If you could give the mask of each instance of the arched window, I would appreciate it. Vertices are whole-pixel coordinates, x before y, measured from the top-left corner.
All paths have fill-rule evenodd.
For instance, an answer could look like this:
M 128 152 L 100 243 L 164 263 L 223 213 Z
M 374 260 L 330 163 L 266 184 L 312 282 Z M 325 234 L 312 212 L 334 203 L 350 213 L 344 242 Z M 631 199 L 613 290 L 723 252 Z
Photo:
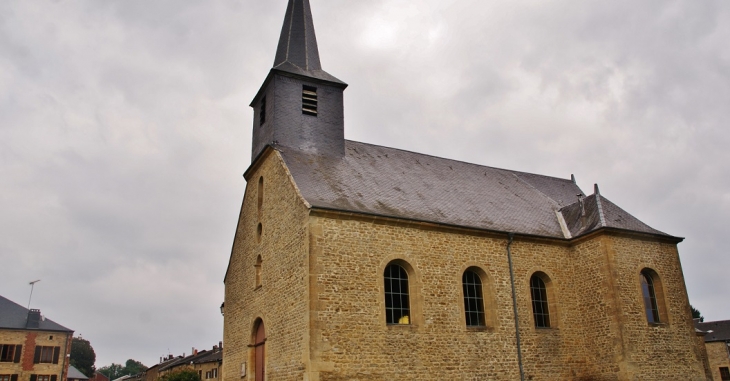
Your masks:
M 536 328 L 551 328 L 548 300 L 548 292 L 546 284 L 542 277 L 535 273 L 530 280 L 530 285 L 534 322 Z
M 660 317 L 656 294 L 654 278 L 652 273 L 647 270 L 643 270 L 640 275 L 640 280 L 645 310 L 648 322 L 651 323 L 660 323 Z
M 264 193 L 264 181 L 263 177 L 260 177 L 258 182 L 257 193 L 257 211 L 260 219 L 262 212 Z
M 385 268 L 384 275 L 385 304 L 386 308 L 386 324 L 410 324 L 410 311 L 409 288 L 407 271 L 401 266 L 397 264 L 391 263 Z
M 262 257 L 259 255 L 257 258 L 255 266 L 255 287 L 261 287 L 262 285 Z
M 466 323 L 467 327 L 482 327 L 486 325 L 485 322 L 484 301 L 483 294 L 482 281 L 479 275 L 474 270 L 468 270 L 463 273 L 462 280 L 463 288 L 464 304 Z

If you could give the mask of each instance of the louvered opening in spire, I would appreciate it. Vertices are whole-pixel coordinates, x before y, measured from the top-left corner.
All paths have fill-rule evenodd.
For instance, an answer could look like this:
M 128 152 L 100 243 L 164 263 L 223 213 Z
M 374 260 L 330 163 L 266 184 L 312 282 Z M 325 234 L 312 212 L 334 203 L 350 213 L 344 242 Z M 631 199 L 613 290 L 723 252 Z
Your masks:
M 274 66 L 275 68 L 283 65 L 287 63 L 291 64 L 305 71 L 322 70 L 321 66 L 311 10 L 309 0 L 289 0 L 285 18 L 277 51 Z

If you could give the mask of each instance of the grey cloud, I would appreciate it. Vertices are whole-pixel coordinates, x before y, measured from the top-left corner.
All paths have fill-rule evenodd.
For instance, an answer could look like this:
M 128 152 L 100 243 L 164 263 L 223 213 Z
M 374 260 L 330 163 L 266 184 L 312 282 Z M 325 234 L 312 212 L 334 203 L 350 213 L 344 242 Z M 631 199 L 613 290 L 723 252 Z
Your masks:
M 84 1 L 28 2 L 13 0 L 0 3 L 0 229 L 0 264 L 14 270 L 0 278 L 0 293 L 22 304 L 27 300 L 27 282 L 41 277 L 33 302 L 49 317 L 84 334 L 96 348 L 100 365 L 136 358 L 150 365 L 169 350 L 176 354 L 217 343 L 222 335 L 222 319 L 217 309 L 223 297 L 223 279 L 245 183 L 241 176 L 248 163 L 252 114 L 248 105 L 272 65 L 286 1 Z M 730 29 L 730 5 L 721 1 L 567 2 L 437 0 L 351 2 L 311 0 L 324 69 L 351 85 L 346 92 L 346 138 L 494 166 L 566 177 L 575 172 L 584 191 L 591 192 L 593 182 L 600 183 L 603 194 L 654 227 L 688 239 L 679 246 L 691 300 L 709 319 L 727 319 L 730 313 L 724 302 L 729 289 L 720 270 L 728 265 L 722 240 L 730 223 L 730 183 L 726 105 L 730 103 L 730 51 L 725 41 Z

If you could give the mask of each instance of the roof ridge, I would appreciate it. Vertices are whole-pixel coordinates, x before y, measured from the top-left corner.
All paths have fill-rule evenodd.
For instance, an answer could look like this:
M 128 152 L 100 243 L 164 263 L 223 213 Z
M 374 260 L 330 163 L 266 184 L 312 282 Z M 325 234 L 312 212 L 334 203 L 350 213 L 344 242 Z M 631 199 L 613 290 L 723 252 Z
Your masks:
M 601 200 L 602 198 L 598 185 L 599 184 L 594 184 L 594 194 L 597 206 L 599 217 L 599 222 L 601 227 L 607 227 L 607 225 L 603 208 Z
M 521 174 L 541 177 L 550 179 L 563 181 L 567 183 L 573 183 L 571 179 L 567 179 L 551 176 L 528 172 L 496 167 L 464 161 L 464 160 L 453 159 L 409 150 L 400 148 L 392 147 L 376 144 L 345 139 L 346 143 L 351 143 L 360 144 L 390 149 L 403 152 L 425 156 L 442 160 L 447 160 L 453 162 L 458 163 L 501 171 L 508 172 L 514 174 Z
M 548 200 L 552 204 L 556 211 L 560 211 L 560 206 L 557 201 L 547 195 L 536 187 L 520 177 L 518 174 L 513 172 L 512 175 L 527 186 L 535 191 Z M 558 218 L 557 216 L 556 214 L 556 218 Z

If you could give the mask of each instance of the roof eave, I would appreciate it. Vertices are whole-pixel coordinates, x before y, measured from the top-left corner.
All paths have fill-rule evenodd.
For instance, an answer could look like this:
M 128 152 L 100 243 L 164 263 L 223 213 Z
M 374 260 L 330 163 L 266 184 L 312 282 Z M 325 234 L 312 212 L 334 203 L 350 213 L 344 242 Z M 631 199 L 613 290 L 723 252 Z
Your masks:
M 287 77 L 303 80 L 310 82 L 327 85 L 343 89 L 347 88 L 348 84 L 341 81 L 330 81 L 306 75 L 303 75 L 275 68 L 271 68 L 268 74 L 262 85 L 251 102 L 249 106 L 254 107 L 275 75 L 278 74 Z
M 525 239 L 556 242 L 565 245 L 571 245 L 594 237 L 601 234 L 624 235 L 628 235 L 641 238 L 661 241 L 676 244 L 682 242 L 685 238 L 640 232 L 628 230 L 606 227 L 600 228 L 576 237 L 569 238 L 533 234 L 521 232 L 512 232 L 503 230 L 489 229 L 424 220 L 385 215 L 376 213 L 371 213 L 318 206 L 313 205 L 310 210 L 310 214 L 319 215 L 337 214 L 349 216 L 356 218 L 375 219 L 397 222 L 407 221 L 406 225 L 418 226 L 428 228 L 442 228 L 452 230 L 470 231 L 478 234 L 505 235 L 514 234 L 515 237 L 520 237 Z

